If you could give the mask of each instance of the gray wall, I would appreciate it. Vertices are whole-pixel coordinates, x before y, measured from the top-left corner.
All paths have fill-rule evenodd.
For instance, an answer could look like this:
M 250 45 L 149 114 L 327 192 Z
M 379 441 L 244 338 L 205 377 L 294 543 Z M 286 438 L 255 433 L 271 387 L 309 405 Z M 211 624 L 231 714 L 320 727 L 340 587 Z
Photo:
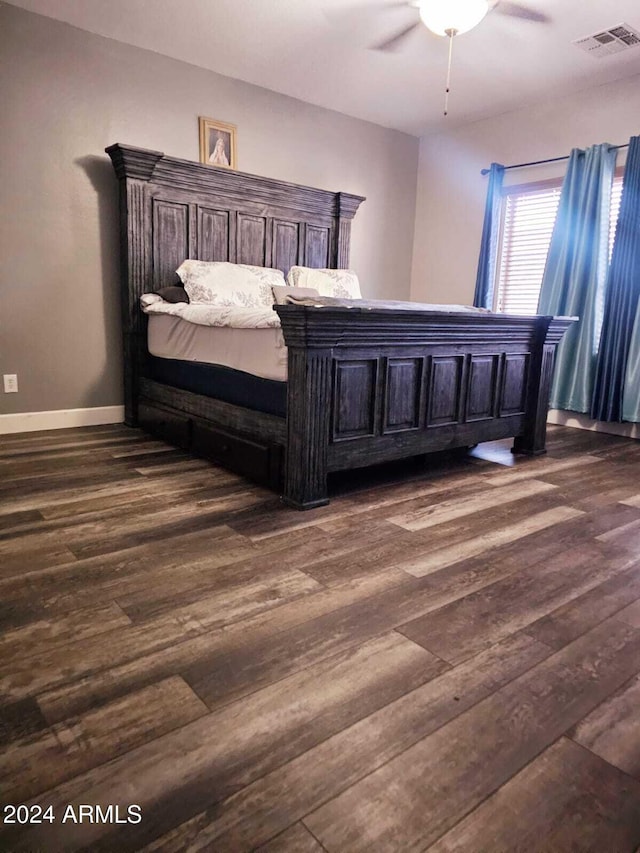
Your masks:
M 116 405 L 122 402 L 118 281 L 117 186 L 104 147 L 118 141 L 197 161 L 199 114 L 238 125 L 238 167 L 243 171 L 368 197 L 354 220 L 351 265 L 358 271 L 365 296 L 405 299 L 409 297 L 419 142 L 416 138 L 328 111 L 149 52 L 97 36 L 7 5 L 0 7 L 0 181 L 3 219 L 0 231 L 0 373 L 18 373 L 19 394 L 0 394 L 0 414 Z

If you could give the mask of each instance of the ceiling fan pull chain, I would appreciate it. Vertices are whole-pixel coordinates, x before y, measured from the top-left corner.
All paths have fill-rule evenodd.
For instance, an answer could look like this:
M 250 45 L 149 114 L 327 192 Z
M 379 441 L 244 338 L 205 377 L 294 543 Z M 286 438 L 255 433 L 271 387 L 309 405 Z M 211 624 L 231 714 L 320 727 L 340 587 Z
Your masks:
M 452 53 L 454 36 L 457 34 L 457 29 L 446 29 L 446 34 L 449 38 L 449 44 L 448 63 L 446 83 L 445 94 L 445 98 L 444 115 L 447 116 L 448 110 L 448 104 L 450 88 L 450 84 L 452 61 Z

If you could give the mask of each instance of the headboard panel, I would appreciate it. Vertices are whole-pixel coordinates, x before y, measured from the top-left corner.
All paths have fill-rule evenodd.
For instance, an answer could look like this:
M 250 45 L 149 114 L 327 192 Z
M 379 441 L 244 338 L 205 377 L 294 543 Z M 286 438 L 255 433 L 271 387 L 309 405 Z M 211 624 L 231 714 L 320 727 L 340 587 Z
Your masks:
M 156 188 L 151 184 L 147 189 L 151 213 L 151 240 L 155 286 L 167 283 L 163 277 L 170 268 L 172 273 L 187 256 L 203 260 L 227 261 L 279 268 L 286 275 L 290 267 L 296 264 L 315 267 L 344 268 L 348 265 L 348 239 L 344 250 L 338 252 L 340 228 L 346 229 L 351 217 L 337 215 L 338 211 L 317 212 L 312 215 L 305 211 L 287 209 L 280 206 L 255 205 L 250 199 L 213 197 L 201 190 L 187 197 L 182 190 L 172 190 L 166 187 Z
M 185 258 L 245 263 L 279 268 L 285 275 L 294 264 L 313 267 L 348 268 L 351 221 L 364 198 L 343 192 L 335 193 L 169 157 L 159 152 L 115 144 L 106 149 L 113 163 L 120 185 L 123 332 L 125 340 L 125 420 L 132 425 L 137 421 L 136 404 L 137 384 L 146 351 L 144 319 L 138 303 L 141 294 L 176 282 L 175 270 Z

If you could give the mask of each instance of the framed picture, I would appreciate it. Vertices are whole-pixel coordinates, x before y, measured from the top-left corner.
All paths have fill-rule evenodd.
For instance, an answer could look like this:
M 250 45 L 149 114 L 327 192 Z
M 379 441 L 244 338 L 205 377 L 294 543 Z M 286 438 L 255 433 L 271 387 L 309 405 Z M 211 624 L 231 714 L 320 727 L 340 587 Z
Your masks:
M 236 126 L 205 117 L 199 117 L 200 162 L 205 164 L 234 169 L 236 168 Z

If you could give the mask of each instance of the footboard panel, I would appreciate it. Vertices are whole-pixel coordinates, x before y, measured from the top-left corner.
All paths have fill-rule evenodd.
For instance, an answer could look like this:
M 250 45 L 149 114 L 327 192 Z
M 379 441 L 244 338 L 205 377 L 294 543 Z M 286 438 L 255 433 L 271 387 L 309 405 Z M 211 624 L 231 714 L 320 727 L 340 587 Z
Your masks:
M 500 438 L 515 437 L 514 451 L 533 454 L 545 451 L 546 418 L 555 347 L 573 318 L 523 317 L 475 313 L 289 305 L 277 307 L 289 352 L 288 433 L 284 501 L 299 507 L 316 506 L 327 502 L 326 473 Z

